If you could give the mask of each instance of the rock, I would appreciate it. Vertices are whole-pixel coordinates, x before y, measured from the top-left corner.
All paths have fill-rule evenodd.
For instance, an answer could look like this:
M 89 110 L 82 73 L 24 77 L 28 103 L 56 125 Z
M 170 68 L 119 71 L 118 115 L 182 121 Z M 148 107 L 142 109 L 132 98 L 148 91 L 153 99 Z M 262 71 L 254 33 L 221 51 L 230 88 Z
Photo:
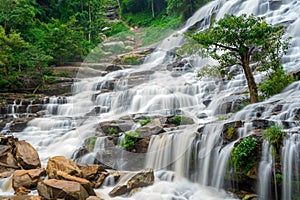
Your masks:
M 199 113 L 197 116 L 197 118 L 202 119 L 208 118 L 208 115 L 205 113 Z
M 105 171 L 104 167 L 100 167 L 100 165 L 92 165 L 78 164 L 77 162 L 77 165 L 81 171 L 82 173 L 82 177 L 88 180 L 94 180 L 97 175 L 98 175 L 99 171 Z
M 39 195 L 43 198 L 48 200 L 53 199 L 57 199 L 62 198 L 60 199 L 80 200 L 84 200 L 88 198 L 89 197 L 88 193 L 80 183 L 72 181 L 50 179 L 40 182 L 39 182 L 37 187 Z
M 226 123 L 223 126 L 222 133 L 223 141 L 223 145 L 225 145 L 237 139 L 238 139 L 238 128 L 244 127 L 243 126 L 243 122 L 241 121 L 234 121 Z
M 112 197 L 119 196 L 128 193 L 133 189 L 147 186 L 152 185 L 154 182 L 154 173 L 152 169 L 145 169 L 137 173 L 122 184 L 118 184 L 115 188 L 114 186 L 113 190 L 108 194 Z
M 83 178 L 79 178 L 79 177 L 72 176 L 66 173 L 61 171 L 57 171 L 56 174 L 56 179 L 60 180 L 64 180 L 76 182 L 81 184 L 85 189 L 88 193 L 90 195 L 96 195 L 93 189 L 93 184 L 89 181 Z
M 117 186 L 113 188 L 113 190 L 109 192 L 109 196 L 112 197 L 120 196 L 127 193 L 128 192 L 129 192 L 127 188 L 127 185 L 117 185 Z
M 154 119 L 150 122 L 144 126 L 141 126 L 143 127 L 137 129 L 137 131 L 139 134 L 139 138 L 147 138 L 160 133 L 165 132 L 163 128 L 163 126 L 160 119 L 159 118 L 155 118 L 157 119 Z
M 104 134 L 110 135 L 117 134 L 121 132 L 125 132 L 131 130 L 133 124 L 131 120 L 115 120 L 111 121 L 101 122 L 97 128 L 96 131 L 106 133 Z
M 270 126 L 270 122 L 268 120 L 262 119 L 256 119 L 252 121 L 252 125 L 254 129 L 265 129 L 269 127 Z
M 300 108 L 298 108 L 293 111 L 294 116 L 294 120 L 300 120 Z
M 144 138 L 146 139 L 139 140 L 135 143 L 135 147 L 136 153 L 146 153 L 150 142 L 150 138 Z
M 37 152 L 29 143 L 20 140 L 15 142 L 16 159 L 18 163 L 22 166 L 23 169 L 33 169 L 40 168 L 41 166 L 41 164 L 38 153 Z
M 91 196 L 86 199 L 87 200 L 106 200 L 104 198 L 95 196 Z
M 51 179 L 56 177 L 57 171 L 61 171 L 73 176 L 82 177 L 82 172 L 78 166 L 72 161 L 62 156 L 56 156 L 49 159 L 48 162 L 46 170 L 49 177 Z
M 258 200 L 259 199 L 257 194 L 248 194 L 244 196 L 242 200 Z
M 128 189 L 131 190 L 135 188 L 143 187 L 151 185 L 154 183 L 154 173 L 152 169 L 145 169 L 135 175 L 128 181 L 127 186 Z
M 108 172 L 101 172 L 99 176 L 95 182 L 95 186 L 93 187 L 98 188 L 103 184 L 103 182 L 105 179 L 109 174 Z
M 4 197 L 6 196 L 1 196 L 1 200 L 42 200 L 42 197 L 38 196 L 32 196 L 22 195 L 18 195 L 16 196 L 12 196 Z
M 14 188 L 15 192 L 16 195 L 20 194 L 19 190 L 23 191 L 22 187 L 30 191 L 29 189 L 34 188 L 36 187 L 41 178 L 41 177 L 45 175 L 45 170 L 40 168 L 40 169 L 23 170 L 19 170 L 15 171 L 15 172 L 12 179 L 12 187 Z M 24 194 L 23 192 L 22 194 Z

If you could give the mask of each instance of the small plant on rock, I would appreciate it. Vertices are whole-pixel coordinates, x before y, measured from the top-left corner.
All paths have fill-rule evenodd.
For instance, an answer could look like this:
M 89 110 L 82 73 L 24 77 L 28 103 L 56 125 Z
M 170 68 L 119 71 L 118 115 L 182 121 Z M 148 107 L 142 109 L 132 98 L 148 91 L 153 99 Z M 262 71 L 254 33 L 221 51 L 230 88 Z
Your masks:
M 113 127 L 109 127 L 108 130 L 108 134 L 113 135 L 118 134 L 118 130 L 117 129 Z
M 263 138 L 270 141 L 270 143 L 274 149 L 274 151 L 275 155 L 279 155 L 281 146 L 283 145 L 283 140 L 286 135 L 287 134 L 283 131 L 282 127 L 278 126 L 270 126 L 272 127 L 268 128 L 264 131 Z
M 128 132 L 127 134 L 126 132 L 124 138 L 120 141 L 120 145 L 124 148 L 132 147 L 135 146 L 135 143 L 138 137 L 138 134 L 135 132 Z
M 246 137 L 248 138 L 244 138 L 237 146 L 233 148 L 232 153 L 232 159 L 235 170 L 237 171 L 237 169 L 242 169 L 244 173 L 246 173 L 252 169 L 254 167 L 255 163 L 255 158 L 257 154 L 256 147 L 257 149 L 258 142 L 256 138 L 250 137 Z
M 143 126 L 144 126 L 152 121 L 152 120 L 153 119 L 150 118 L 140 121 L 140 125 Z

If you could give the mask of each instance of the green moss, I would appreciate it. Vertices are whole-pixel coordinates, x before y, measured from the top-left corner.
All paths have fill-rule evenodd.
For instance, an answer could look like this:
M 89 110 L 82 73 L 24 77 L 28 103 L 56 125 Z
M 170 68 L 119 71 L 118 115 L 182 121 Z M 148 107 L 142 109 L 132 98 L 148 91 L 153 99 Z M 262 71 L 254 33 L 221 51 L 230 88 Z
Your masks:
M 88 151 L 91 152 L 93 151 L 95 145 L 96 139 L 96 137 L 91 137 L 90 139 L 89 137 L 88 146 Z
M 143 63 L 143 60 L 139 58 L 141 57 L 137 55 L 129 55 L 124 57 L 123 57 L 120 62 L 121 64 L 126 65 L 139 65 Z
M 24 95 L 24 98 L 28 99 L 29 98 L 38 98 L 41 96 L 34 94 L 28 94 Z
M 152 121 L 152 120 L 153 119 L 150 118 L 140 121 L 140 125 L 143 126 L 144 126 Z

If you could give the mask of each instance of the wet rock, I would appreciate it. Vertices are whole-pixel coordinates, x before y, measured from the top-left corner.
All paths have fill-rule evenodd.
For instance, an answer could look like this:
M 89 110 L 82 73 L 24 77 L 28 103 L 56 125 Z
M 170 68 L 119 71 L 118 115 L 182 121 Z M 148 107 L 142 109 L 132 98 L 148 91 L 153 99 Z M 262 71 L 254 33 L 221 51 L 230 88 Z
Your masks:
M 163 123 L 162 125 L 161 119 L 157 118 L 155 119 L 154 119 L 150 122 L 140 128 L 137 129 L 137 131 L 139 134 L 139 138 L 147 138 L 160 133 L 165 132 L 163 128 Z
M 80 183 L 72 181 L 50 179 L 40 182 L 39 182 L 37 187 L 39 195 L 43 198 L 48 200 L 53 199 L 61 199 L 80 200 L 84 200 L 88 198 L 89 197 L 88 193 Z
M 136 153 L 146 153 L 150 142 L 150 138 L 144 138 L 146 139 L 138 140 L 135 144 L 135 149 Z
M 119 184 L 115 187 L 113 189 L 109 194 L 111 197 L 114 197 L 122 195 L 128 193 L 133 189 L 147 186 L 152 185 L 154 182 L 154 173 L 152 169 L 145 169 L 137 173 L 131 177 L 125 182 L 121 184 Z
M 294 120 L 300 120 L 300 108 L 296 109 L 293 111 L 294 116 Z
M 194 124 L 194 120 L 192 118 L 185 116 L 174 115 L 176 116 L 174 116 L 167 118 L 166 123 L 167 124 L 172 124 L 176 126 L 183 125 L 187 125 Z
M 202 119 L 208 118 L 208 115 L 205 113 L 201 113 L 197 115 L 197 118 Z
M 44 169 L 33 169 L 29 170 L 19 170 L 15 171 L 15 172 L 12 179 L 12 187 L 14 188 L 15 192 L 15 194 L 19 195 L 20 194 L 26 194 L 30 192 L 30 189 L 35 188 L 41 179 L 46 173 Z
M 267 128 L 271 125 L 270 122 L 270 121 L 262 119 L 256 119 L 252 121 L 252 125 L 254 129 L 263 129 L 263 130 Z
M 103 182 L 105 179 L 109 174 L 108 172 L 101 172 L 99 176 L 95 182 L 95 188 L 99 188 L 103 183 Z
M 223 144 L 225 145 L 237 139 L 238 139 L 238 128 L 244 127 L 243 126 L 243 122 L 241 121 L 232 121 L 234 122 L 229 122 L 225 124 L 224 125 L 222 130 Z
M 33 169 L 40 168 L 41 166 L 41 164 L 38 153 L 37 152 L 30 144 L 24 141 L 20 140 L 15 142 L 15 147 L 16 155 L 15 157 L 17 161 L 22 167 L 24 169 Z
M 102 132 L 109 135 L 117 134 L 121 132 L 125 132 L 131 130 L 133 124 L 131 120 L 112 120 L 114 121 L 101 122 L 97 128 L 96 132 Z
M 55 178 L 58 171 L 61 171 L 65 173 L 73 176 L 82 177 L 82 173 L 79 167 L 72 161 L 62 156 L 56 156 L 49 159 L 48 162 L 46 170 L 48 175 L 50 179 Z
M 84 187 L 88 194 L 94 196 L 92 195 L 96 195 L 93 189 L 93 184 L 89 181 L 86 179 L 73 176 L 70 175 L 66 173 L 61 171 L 57 171 L 55 177 L 56 179 L 61 180 L 71 181 L 79 183 Z
M 130 179 L 127 184 L 127 188 L 130 190 L 134 189 L 135 188 L 143 187 L 151 185 L 154 183 L 154 173 L 152 169 L 145 169 L 140 172 L 139 172 Z

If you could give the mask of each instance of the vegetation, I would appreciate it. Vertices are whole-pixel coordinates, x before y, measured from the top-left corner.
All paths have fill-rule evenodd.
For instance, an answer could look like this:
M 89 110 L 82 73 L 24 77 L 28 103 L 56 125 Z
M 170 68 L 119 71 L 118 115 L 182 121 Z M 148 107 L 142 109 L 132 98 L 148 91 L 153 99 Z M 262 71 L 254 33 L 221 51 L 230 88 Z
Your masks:
M 270 145 L 272 145 L 275 155 L 278 155 L 279 157 L 281 147 L 283 144 L 283 140 L 286 135 L 287 134 L 283 131 L 282 127 L 278 126 L 270 126 L 272 127 L 268 128 L 264 131 L 263 138 L 270 141 Z
M 236 64 L 242 67 L 246 78 L 250 95 L 250 103 L 254 103 L 258 102 L 258 88 L 254 78 L 253 70 L 268 71 L 276 74 L 278 70 L 282 70 L 281 61 L 281 57 L 285 54 L 288 47 L 288 40 L 283 40 L 282 37 L 284 33 L 284 26 L 278 26 L 274 27 L 266 23 L 262 17 L 248 16 L 244 14 L 240 16 L 227 15 L 222 19 L 205 31 L 194 34 L 191 37 L 203 48 L 201 53 L 206 56 L 208 55 L 219 61 L 219 70 L 225 73 L 225 69 Z M 256 67 L 252 67 L 251 64 L 255 64 Z M 277 75 L 283 76 L 282 72 Z M 224 52 L 220 55 L 220 51 Z
M 281 92 L 281 91 L 291 83 L 297 80 L 296 79 L 296 78 L 288 74 L 285 74 L 284 69 L 281 67 L 280 67 L 276 70 L 271 72 L 265 82 L 260 83 L 258 87 L 258 89 L 262 94 L 264 98 L 266 98 Z
M 153 119 L 150 118 L 140 121 L 140 125 L 143 126 L 144 126 L 152 121 L 152 120 Z
M 252 169 L 255 164 L 255 158 L 257 154 L 257 148 L 258 142 L 256 138 L 250 137 L 246 137 L 248 138 L 244 138 L 238 145 L 233 148 L 232 153 L 232 159 L 235 170 L 238 171 L 242 170 L 245 174 L 246 173 Z
M 108 134 L 113 135 L 118 134 L 119 133 L 117 129 L 113 127 L 109 127 L 108 130 Z
M 124 148 L 126 148 L 135 146 L 135 142 L 137 141 L 138 135 L 136 132 L 127 132 L 129 133 L 125 133 L 124 140 L 123 138 L 120 142 L 120 145 Z

